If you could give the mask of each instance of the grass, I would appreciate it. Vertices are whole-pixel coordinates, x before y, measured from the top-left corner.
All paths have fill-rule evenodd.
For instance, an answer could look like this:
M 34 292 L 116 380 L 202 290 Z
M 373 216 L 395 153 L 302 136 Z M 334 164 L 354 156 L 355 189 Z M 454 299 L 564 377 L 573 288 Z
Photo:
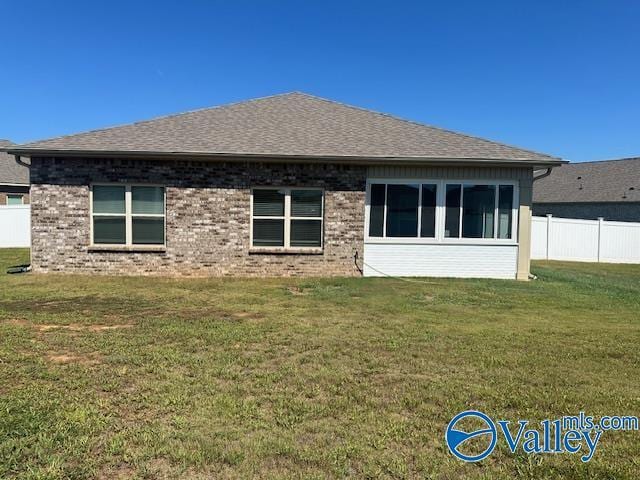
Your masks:
M 575 455 L 513 455 L 502 444 L 485 461 L 469 465 L 453 459 L 442 440 L 447 423 L 457 412 L 474 407 L 497 419 L 536 421 L 584 411 L 592 415 L 640 413 L 640 266 L 539 263 L 533 269 L 539 280 L 527 283 L 507 281 L 430 279 L 418 284 L 389 279 L 193 279 L 95 278 L 76 276 L 0 275 L 0 478 L 441 478 L 446 479 L 637 478 L 640 461 L 639 432 L 604 432 L 594 459 L 584 465 Z M 25 250 L 0 250 L 0 269 L 29 261 Z

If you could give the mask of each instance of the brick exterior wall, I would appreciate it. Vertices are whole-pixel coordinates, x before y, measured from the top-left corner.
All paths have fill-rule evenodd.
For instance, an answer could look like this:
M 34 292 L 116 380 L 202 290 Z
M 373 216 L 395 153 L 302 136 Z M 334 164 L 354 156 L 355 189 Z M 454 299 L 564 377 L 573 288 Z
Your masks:
M 533 214 L 537 216 L 543 216 L 547 214 L 551 214 L 558 217 L 583 219 L 592 220 L 602 217 L 606 220 L 613 221 L 640 222 L 640 203 L 628 202 L 602 202 L 600 203 L 534 203 L 533 208 Z
M 314 164 L 289 164 L 246 162 L 151 161 L 111 159 L 94 159 L 32 158 L 31 166 L 32 238 L 32 264 L 34 272 L 149 275 L 219 276 L 355 276 L 360 274 L 354 263 L 354 253 L 362 257 L 364 226 L 366 167 Z M 166 186 L 166 252 L 90 252 L 90 186 L 91 182 L 122 182 L 162 184 Z M 255 186 L 285 186 L 316 187 L 325 189 L 324 248 L 322 254 L 280 254 L 250 253 L 250 189 Z
M 29 191 L 29 187 L 12 186 L 0 185 L 0 205 L 7 205 L 7 195 L 18 194 L 23 195 L 23 204 L 29 204 L 30 200 Z

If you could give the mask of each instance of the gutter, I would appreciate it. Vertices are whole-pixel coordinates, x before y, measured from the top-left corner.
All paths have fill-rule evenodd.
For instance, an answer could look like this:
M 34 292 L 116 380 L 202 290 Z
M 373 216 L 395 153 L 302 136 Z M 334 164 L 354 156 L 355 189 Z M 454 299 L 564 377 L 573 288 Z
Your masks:
M 30 187 L 30 184 L 24 183 L 8 183 L 0 182 L 0 186 L 15 187 Z
M 18 159 L 21 155 L 30 156 L 48 157 L 123 158 L 141 158 L 153 160 L 167 160 L 174 159 L 189 160 L 234 161 L 252 161 L 261 160 L 285 163 L 302 160 L 326 163 L 342 163 L 368 165 L 392 164 L 419 165 L 457 165 L 472 166 L 477 164 L 500 166 L 526 166 L 541 167 L 558 166 L 568 162 L 558 158 L 549 157 L 549 160 L 519 159 L 480 158 L 466 157 L 451 158 L 437 157 L 403 157 L 389 156 L 385 157 L 318 155 L 301 155 L 246 153 L 177 152 L 135 151 L 56 150 L 22 149 L 8 147 L 2 150 L 15 155 Z

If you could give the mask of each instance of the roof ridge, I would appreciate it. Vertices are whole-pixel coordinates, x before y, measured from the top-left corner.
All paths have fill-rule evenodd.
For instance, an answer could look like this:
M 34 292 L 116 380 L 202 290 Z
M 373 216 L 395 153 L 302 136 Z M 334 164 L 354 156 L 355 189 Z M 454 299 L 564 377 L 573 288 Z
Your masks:
M 144 120 L 120 124 L 99 128 L 84 131 L 75 133 L 56 136 L 17 145 L 18 147 L 41 142 L 63 139 L 69 137 L 91 133 L 95 133 L 118 128 L 144 124 L 159 120 L 187 115 L 204 111 L 224 108 L 242 104 L 250 103 L 276 97 L 294 94 L 303 94 L 305 93 L 294 91 L 269 95 L 255 98 L 222 104 L 214 106 L 204 107 L 181 112 L 163 115 Z
M 640 157 L 626 157 L 622 158 L 614 159 L 596 160 L 588 161 L 576 162 L 572 162 L 566 165 L 570 166 L 586 164 L 603 163 L 607 162 L 630 161 L 640 161 Z
M 489 140 L 481 137 L 428 124 L 408 119 L 391 114 L 349 104 L 321 97 L 303 92 L 289 92 L 303 95 L 315 99 L 357 110 L 375 114 L 418 126 L 430 128 L 439 131 L 462 136 L 494 145 L 520 150 L 526 152 L 551 158 L 562 158 L 560 157 L 554 157 L 550 155 L 517 146 L 495 141 Z

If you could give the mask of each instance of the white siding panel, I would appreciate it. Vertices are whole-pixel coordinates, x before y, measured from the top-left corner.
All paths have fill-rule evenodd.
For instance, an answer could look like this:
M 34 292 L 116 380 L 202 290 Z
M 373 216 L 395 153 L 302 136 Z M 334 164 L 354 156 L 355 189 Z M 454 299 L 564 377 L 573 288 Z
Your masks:
M 516 278 L 518 245 L 463 245 L 441 244 L 408 244 L 366 243 L 364 247 L 364 276 L 421 276 L 444 277 L 488 278 L 512 279 Z
M 532 177 L 533 169 L 524 167 L 464 167 L 438 166 L 424 167 L 389 165 L 383 166 L 373 166 L 368 169 L 368 179 L 411 178 L 447 179 L 451 180 L 458 179 L 483 179 L 504 180 L 509 179 L 530 182 Z

